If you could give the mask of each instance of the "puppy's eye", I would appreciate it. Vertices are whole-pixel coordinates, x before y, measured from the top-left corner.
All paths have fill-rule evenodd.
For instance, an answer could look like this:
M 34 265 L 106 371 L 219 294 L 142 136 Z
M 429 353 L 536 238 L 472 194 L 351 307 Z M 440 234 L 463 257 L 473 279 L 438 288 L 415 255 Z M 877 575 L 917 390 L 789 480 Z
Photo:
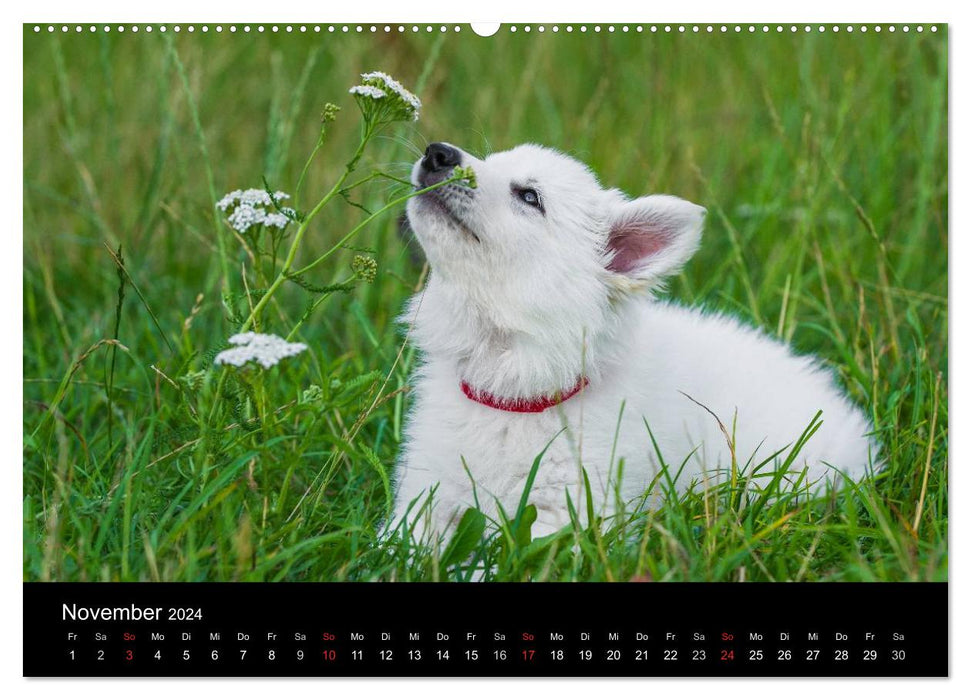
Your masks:
M 540 210 L 542 212 L 544 209 L 538 193 L 535 189 L 529 188 L 514 188 L 514 193 L 521 201 L 530 206 Z

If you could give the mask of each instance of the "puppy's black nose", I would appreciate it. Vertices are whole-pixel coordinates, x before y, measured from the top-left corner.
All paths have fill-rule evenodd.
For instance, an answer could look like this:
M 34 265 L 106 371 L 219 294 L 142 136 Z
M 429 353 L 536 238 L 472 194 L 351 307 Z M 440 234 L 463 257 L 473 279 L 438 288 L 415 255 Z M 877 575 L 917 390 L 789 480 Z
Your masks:
M 421 162 L 421 168 L 428 172 L 438 172 L 452 169 L 461 164 L 461 153 L 458 149 L 443 143 L 435 143 L 429 145 L 426 150 L 425 155 Z

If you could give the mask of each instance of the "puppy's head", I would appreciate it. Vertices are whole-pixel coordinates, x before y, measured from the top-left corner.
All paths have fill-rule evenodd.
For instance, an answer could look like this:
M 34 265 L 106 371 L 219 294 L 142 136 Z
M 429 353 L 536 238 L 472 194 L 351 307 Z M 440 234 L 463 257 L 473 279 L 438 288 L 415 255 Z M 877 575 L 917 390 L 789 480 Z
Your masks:
M 602 188 L 594 175 L 583 163 L 554 150 L 529 144 L 479 159 L 448 143 L 432 143 L 412 170 L 412 185 L 422 189 L 449 178 L 456 167 L 471 167 L 475 172 L 476 188 L 454 182 L 408 201 L 408 218 L 435 274 L 448 288 L 491 318 L 501 330 L 535 332 L 550 324 L 581 324 L 591 331 L 608 316 L 613 301 L 638 289 L 649 293 L 688 260 L 699 245 L 705 209 L 684 200 L 666 195 L 653 195 L 631 200 L 617 190 Z

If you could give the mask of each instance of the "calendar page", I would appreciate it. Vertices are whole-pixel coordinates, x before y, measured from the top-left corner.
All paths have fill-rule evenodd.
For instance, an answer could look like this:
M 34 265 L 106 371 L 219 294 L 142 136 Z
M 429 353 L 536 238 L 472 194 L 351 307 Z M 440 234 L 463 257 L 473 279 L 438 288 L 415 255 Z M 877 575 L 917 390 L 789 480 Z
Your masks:
M 948 676 L 948 25 L 943 23 L 787 24 L 560 24 L 226 23 L 28 23 L 23 26 L 23 518 L 24 676 L 905 677 Z

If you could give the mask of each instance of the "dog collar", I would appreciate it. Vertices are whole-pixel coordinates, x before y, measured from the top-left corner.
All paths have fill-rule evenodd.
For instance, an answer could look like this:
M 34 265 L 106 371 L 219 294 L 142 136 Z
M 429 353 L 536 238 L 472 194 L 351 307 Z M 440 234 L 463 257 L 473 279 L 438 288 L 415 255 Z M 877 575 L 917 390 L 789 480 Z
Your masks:
M 517 413 L 540 413 L 569 399 L 581 391 L 588 383 L 588 379 L 581 376 L 573 387 L 567 391 L 557 392 L 552 395 L 526 399 L 510 399 L 497 397 L 487 392 L 476 391 L 465 381 L 461 381 L 461 389 L 467 398 L 479 403 L 498 410 Z

